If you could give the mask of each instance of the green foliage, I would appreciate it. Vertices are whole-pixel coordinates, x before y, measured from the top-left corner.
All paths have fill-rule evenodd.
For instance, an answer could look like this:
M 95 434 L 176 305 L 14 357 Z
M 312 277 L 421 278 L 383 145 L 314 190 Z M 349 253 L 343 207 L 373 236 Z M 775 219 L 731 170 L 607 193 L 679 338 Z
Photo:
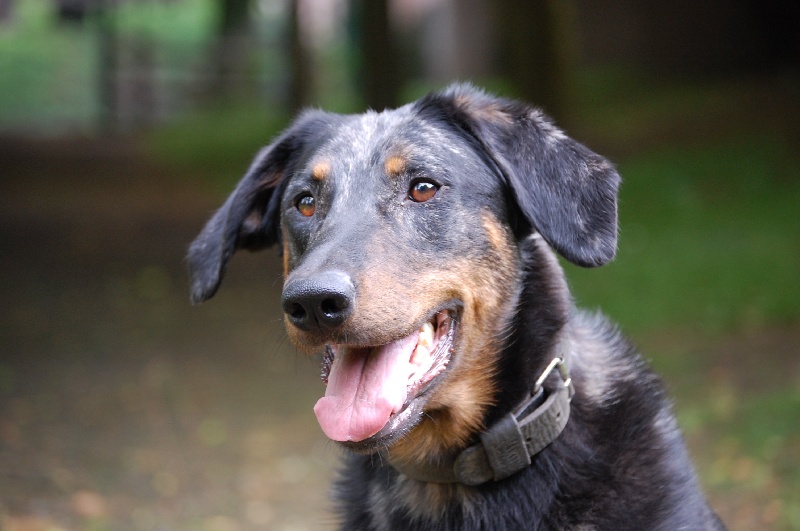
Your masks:
M 14 3 L 14 24 L 0 28 L 0 120 L 0 126 L 24 130 L 43 129 L 51 133 L 56 132 L 60 123 L 84 121 L 87 115 L 91 115 L 94 108 L 93 73 L 95 64 L 93 35 L 70 27 L 58 27 L 53 4 L 46 2 L 20 1 Z
M 170 2 L 157 1 L 143 2 L 128 2 L 120 4 L 116 14 L 116 18 L 120 32 L 131 34 L 147 34 L 160 40 L 166 39 L 181 42 L 185 44 L 205 40 L 213 31 L 217 16 L 217 10 L 218 2 L 211 0 L 182 0 Z
M 100 23 L 113 24 L 119 37 L 137 37 L 162 42 L 169 42 L 173 46 L 162 46 L 154 51 L 164 56 L 169 53 L 182 55 L 171 59 L 173 64 L 185 64 L 198 54 L 198 49 L 213 29 L 216 3 L 212 0 L 182 0 L 178 2 L 124 2 L 115 10 L 102 15 L 91 11 L 82 23 L 67 23 L 58 21 L 55 3 L 36 0 L 19 0 L 13 3 L 13 18 L 6 26 L 0 27 L 0 111 L 0 126 L 8 129 L 56 134 L 68 130 L 83 129 L 90 132 L 101 112 L 99 104 L 100 85 L 97 77 L 100 66 Z

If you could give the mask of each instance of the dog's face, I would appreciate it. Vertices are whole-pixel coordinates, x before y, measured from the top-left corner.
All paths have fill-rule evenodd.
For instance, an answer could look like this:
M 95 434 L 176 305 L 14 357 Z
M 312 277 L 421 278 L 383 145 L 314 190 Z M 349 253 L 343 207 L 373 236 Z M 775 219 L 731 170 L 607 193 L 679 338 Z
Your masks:
M 447 431 L 448 441 L 463 440 L 480 421 L 491 396 L 492 354 L 499 350 L 494 343 L 514 306 L 519 261 L 508 221 L 506 193 L 498 174 L 462 134 L 425 119 L 409 107 L 395 112 L 350 118 L 315 148 L 288 181 L 281 200 L 281 225 L 286 274 L 283 297 L 288 333 L 294 344 L 309 353 L 326 349 L 327 392 L 314 408 L 321 426 L 330 438 L 359 448 L 388 444 L 418 425 L 422 414 L 439 429 L 449 424 L 439 416 L 458 417 Z
M 506 329 L 516 310 L 523 271 L 517 240 L 535 231 L 567 258 L 583 265 L 599 265 L 613 257 L 616 238 L 616 192 L 618 177 L 609 163 L 556 130 L 538 111 L 514 102 L 493 98 L 468 87 L 456 87 L 396 110 L 355 116 L 307 113 L 259 155 L 247 175 L 193 245 L 190 254 L 194 301 L 213 296 L 229 258 L 237 248 L 256 249 L 280 242 L 283 249 L 285 280 L 282 301 L 289 338 L 305 353 L 323 353 L 323 372 L 328 388 L 314 409 L 322 429 L 330 438 L 362 451 L 386 447 L 400 460 L 426 459 L 464 445 L 479 429 L 497 393 L 495 377 L 503 350 Z

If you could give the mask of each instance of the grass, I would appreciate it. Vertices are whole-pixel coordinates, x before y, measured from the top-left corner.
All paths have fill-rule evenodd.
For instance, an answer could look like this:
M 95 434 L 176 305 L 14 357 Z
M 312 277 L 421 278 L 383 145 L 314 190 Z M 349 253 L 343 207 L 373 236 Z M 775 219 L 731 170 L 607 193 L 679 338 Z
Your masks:
M 768 136 L 738 138 L 707 146 L 661 149 L 630 158 L 618 165 L 625 180 L 621 195 L 620 243 L 618 260 L 602 269 L 586 271 L 569 266 L 569 277 L 581 305 L 601 306 L 629 330 L 642 331 L 671 326 L 691 327 L 714 332 L 725 332 L 749 326 L 790 323 L 800 318 L 800 303 L 796 276 L 800 268 L 800 220 L 795 213 L 800 200 L 800 160 L 785 140 Z
M 797 413 L 800 407 L 800 390 L 797 386 L 788 388 L 777 386 L 774 390 L 754 393 L 719 382 L 710 389 L 692 398 L 684 398 L 678 411 L 679 421 L 693 449 L 702 480 L 717 506 L 727 506 L 726 513 L 739 515 L 751 521 L 757 521 L 762 525 L 752 526 L 740 521 L 728 521 L 731 528 L 742 529 L 751 528 L 800 529 L 800 502 L 795 495 L 800 489 L 800 468 L 796 465 L 800 459 L 800 428 L 797 424 Z

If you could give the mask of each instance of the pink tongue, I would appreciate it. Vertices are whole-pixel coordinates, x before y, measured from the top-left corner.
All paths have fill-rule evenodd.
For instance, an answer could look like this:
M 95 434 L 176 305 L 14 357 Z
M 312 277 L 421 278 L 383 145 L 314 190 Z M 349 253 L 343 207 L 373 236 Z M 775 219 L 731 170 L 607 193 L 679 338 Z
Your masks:
M 418 332 L 377 349 L 342 348 L 337 353 L 330 372 L 325 396 L 316 403 L 314 410 L 323 431 L 330 439 L 338 441 L 361 441 L 377 433 L 387 422 L 392 413 L 400 410 L 406 398 L 410 359 L 418 340 Z

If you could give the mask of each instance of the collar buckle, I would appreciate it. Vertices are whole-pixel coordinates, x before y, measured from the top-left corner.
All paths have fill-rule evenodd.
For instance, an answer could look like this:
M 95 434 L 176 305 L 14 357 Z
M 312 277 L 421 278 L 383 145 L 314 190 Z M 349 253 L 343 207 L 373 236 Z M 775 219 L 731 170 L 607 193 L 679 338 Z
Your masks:
M 532 463 L 532 458 L 550 444 L 561 434 L 569 418 L 571 400 L 574 394 L 574 388 L 564 357 L 555 357 L 548 365 L 536 381 L 532 395 L 513 412 L 508 414 L 480 435 L 480 442 L 466 449 L 456 458 L 454 470 L 458 482 L 466 485 L 477 486 L 490 480 L 499 481 L 521 471 Z M 544 383 L 556 368 L 562 383 L 548 394 L 543 387 Z
M 571 399 L 574 395 L 574 387 L 566 364 L 565 357 L 554 357 L 539 377 L 535 383 L 533 392 L 533 396 L 537 395 L 541 389 L 545 381 L 553 371 L 553 370 L 557 368 L 564 387 L 568 389 L 568 398 Z

